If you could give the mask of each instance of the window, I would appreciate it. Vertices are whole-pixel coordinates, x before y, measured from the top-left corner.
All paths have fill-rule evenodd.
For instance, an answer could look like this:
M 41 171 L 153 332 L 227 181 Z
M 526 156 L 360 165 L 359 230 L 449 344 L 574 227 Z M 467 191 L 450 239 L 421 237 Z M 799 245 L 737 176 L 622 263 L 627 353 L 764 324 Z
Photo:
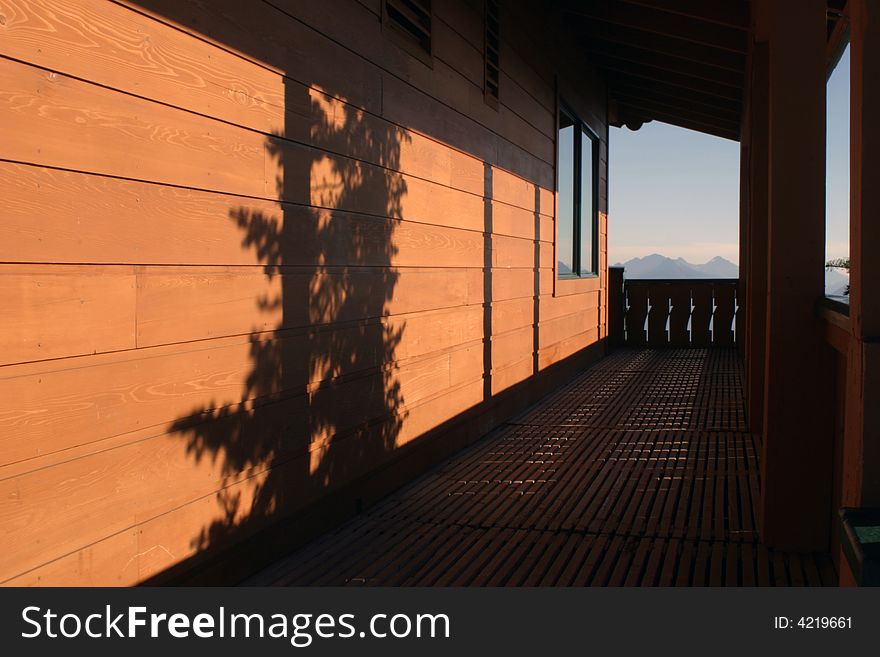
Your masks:
M 432 52 L 432 21 L 431 0 L 384 0 L 382 14 L 383 26 L 396 42 L 410 52 L 430 65 Z
M 563 278 L 595 275 L 597 271 L 597 250 L 598 218 L 597 207 L 598 177 L 597 173 L 598 151 L 598 139 L 587 126 L 566 109 L 561 109 L 559 116 L 557 147 L 557 259 L 558 277 Z
M 487 104 L 497 109 L 499 100 L 500 74 L 500 64 L 499 11 L 498 0 L 485 0 L 484 10 L 484 98 Z
M 849 241 L 850 215 L 850 46 L 846 44 L 827 82 L 826 105 L 826 160 L 825 259 L 825 295 L 841 303 L 849 303 L 850 247 Z

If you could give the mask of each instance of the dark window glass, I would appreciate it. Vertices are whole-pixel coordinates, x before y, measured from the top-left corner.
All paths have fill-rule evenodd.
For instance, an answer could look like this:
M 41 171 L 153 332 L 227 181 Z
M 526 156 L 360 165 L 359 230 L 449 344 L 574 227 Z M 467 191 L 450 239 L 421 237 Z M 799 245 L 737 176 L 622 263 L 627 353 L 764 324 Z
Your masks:
M 596 200 L 595 195 L 596 185 L 595 168 L 596 143 L 591 134 L 583 130 L 581 134 L 580 209 L 580 275 L 596 274 L 595 251 L 594 245 L 596 221 Z
M 558 236 L 557 247 L 558 271 L 560 275 L 570 275 L 577 271 L 574 256 L 575 233 L 574 229 L 575 201 L 575 125 L 570 117 L 561 113 L 558 137 L 558 155 L 557 180 L 558 204 L 557 214 Z

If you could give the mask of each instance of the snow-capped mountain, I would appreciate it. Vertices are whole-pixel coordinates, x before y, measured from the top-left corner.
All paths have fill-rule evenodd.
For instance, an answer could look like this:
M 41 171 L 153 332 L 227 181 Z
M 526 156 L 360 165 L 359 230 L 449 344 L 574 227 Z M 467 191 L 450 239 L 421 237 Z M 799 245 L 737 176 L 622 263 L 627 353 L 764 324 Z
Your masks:
M 626 278 L 668 279 L 697 278 L 737 278 L 739 274 L 738 266 L 721 256 L 717 256 L 702 264 L 691 263 L 681 258 L 674 259 L 657 254 L 653 254 L 640 258 L 634 258 L 616 266 L 624 266 Z
M 847 269 L 839 268 L 826 268 L 825 273 L 825 295 L 831 297 L 841 297 L 846 298 L 849 281 L 849 273 Z

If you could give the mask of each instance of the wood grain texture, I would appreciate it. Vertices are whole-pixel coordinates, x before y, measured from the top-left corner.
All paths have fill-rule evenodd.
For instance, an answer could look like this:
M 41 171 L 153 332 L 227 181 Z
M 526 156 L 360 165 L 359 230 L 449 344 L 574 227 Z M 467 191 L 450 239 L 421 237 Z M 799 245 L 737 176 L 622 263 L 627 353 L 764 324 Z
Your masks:
M 132 267 L 103 267 L 73 266 L 65 267 L 0 265 L 0 365 L 132 348 L 136 345 L 134 333 L 136 323 L 134 298 L 135 276 Z
M 102 263 L 106 264 L 261 265 L 261 255 L 244 243 L 240 217 L 262 217 L 278 236 L 277 250 L 284 253 L 287 265 L 345 264 L 415 266 L 426 263 L 442 266 L 481 266 L 483 239 L 476 230 L 450 229 L 432 224 L 394 220 L 356 212 L 321 211 L 305 206 L 138 182 L 0 161 L 0 190 L 5 200 L 5 210 L 0 219 L 0 231 L 16 238 L 0 242 L 0 262 Z M 532 240 L 535 234 L 534 213 L 502 202 L 492 202 L 493 234 Z M 319 224 L 333 221 L 340 235 L 358 234 L 360 250 L 340 237 L 334 242 L 319 238 Z M 541 240 L 550 242 L 552 219 L 540 216 Z M 394 250 L 385 259 L 372 258 L 393 234 Z M 527 265 L 533 258 L 525 257 L 520 264 Z
M 315 206 L 477 230 L 481 227 L 482 199 L 475 195 L 281 139 L 277 139 L 139 99 L 8 60 L 0 59 L 0 82 L 6 90 L 0 97 L 0 116 L 10 128 L 10 139 L 4 140 L 0 154 L 4 159 L 254 197 L 276 199 Z M 358 194 L 343 193 L 351 175 L 358 176 Z
M 479 270 L 459 269 L 450 272 L 428 269 L 417 269 L 391 273 L 371 268 L 292 272 L 264 272 L 257 268 L 171 268 L 144 268 L 138 282 L 138 344 L 145 346 L 314 325 L 353 321 L 441 308 L 451 308 L 478 302 L 481 294 Z M 395 297 L 387 301 L 382 284 L 390 275 L 394 275 Z M 330 299 L 317 299 L 314 290 L 328 288 L 338 295 Z M 359 292 L 358 303 L 344 303 L 349 291 Z M 426 287 L 440 286 L 435 295 L 424 295 Z
M 13 579 L 3 581 L 2 585 L 71 584 L 92 580 L 113 585 L 132 585 L 175 565 L 189 557 L 197 555 L 201 547 L 193 534 L 193 528 L 203 526 L 213 520 L 226 520 L 223 508 L 214 494 L 196 498 L 184 505 L 139 523 L 136 529 L 124 529 L 85 547 L 73 549 L 66 553 L 56 550 L 57 555 L 29 568 Z M 317 457 L 305 455 L 279 465 L 277 476 L 300 493 L 286 498 L 282 507 L 260 524 L 267 525 L 275 518 L 280 519 L 328 493 L 324 487 L 308 481 L 302 472 L 308 472 L 312 458 L 348 462 L 358 471 L 368 470 L 369 462 L 350 452 L 357 449 L 356 440 L 348 440 L 323 449 Z M 408 427 L 399 435 L 402 442 L 414 439 L 433 428 L 438 413 L 460 413 L 479 403 L 482 396 L 482 382 L 476 382 L 453 390 L 447 395 L 410 410 Z M 226 496 L 236 496 L 246 508 L 254 499 L 254 477 L 232 482 L 223 489 Z
M 384 419 L 367 389 L 383 382 L 381 377 L 363 377 L 339 385 L 337 390 L 314 391 L 310 399 L 300 396 L 252 410 L 239 410 L 252 418 L 242 439 L 266 440 L 277 435 L 277 450 L 268 461 L 249 463 L 246 468 L 233 468 L 213 456 L 209 447 L 198 448 L 180 432 L 168 433 L 0 481 L 3 503 L 0 511 L 10 546 L 28 546 L 41 537 L 39 544 L 28 550 L 16 549 L 6 562 L 10 571 L 23 570 L 165 512 L 237 482 L 243 482 L 292 461 L 321 463 L 321 453 L 337 440 L 356 442 L 359 434 L 355 431 L 364 420 Z M 422 401 L 445 394 L 467 382 L 481 379 L 479 356 L 480 344 L 424 360 L 399 370 L 396 378 L 406 403 L 398 409 L 405 414 Z M 306 470 L 294 484 L 314 498 L 325 484 Z M 322 405 L 345 406 L 345 412 L 333 416 L 348 419 L 338 426 L 321 426 Z M 340 467 L 359 469 L 375 467 L 375 454 Z M 237 414 L 222 416 L 234 436 Z M 96 514 L 107 519 L 102 524 L 87 521 Z M 448 419 L 438 408 L 432 421 Z M 65 500 L 53 506 L 52 499 Z
M 287 388 L 279 384 L 273 389 L 249 391 L 247 383 L 253 367 L 251 357 L 254 339 L 249 336 L 221 339 L 190 345 L 175 345 L 80 358 L 45 366 L 32 365 L 1 369 L 0 392 L 4 397 L 5 412 L 0 420 L 2 465 L 42 457 L 38 462 L 21 464 L 20 470 L 44 467 L 64 458 L 70 449 L 81 446 L 94 451 L 106 448 L 107 439 L 121 437 L 112 444 L 141 439 L 146 431 L 155 434 L 163 426 L 199 413 L 212 412 L 246 403 L 265 403 L 282 396 L 305 392 L 309 385 L 328 381 L 328 373 L 306 354 L 325 352 L 328 344 L 353 335 L 366 338 L 407 327 L 394 351 L 395 366 L 404 368 L 409 359 L 446 351 L 481 338 L 482 309 L 472 306 L 465 308 L 377 320 L 367 325 L 362 322 L 261 336 L 256 339 L 284 356 L 277 364 L 286 371 Z M 336 377 L 350 377 L 385 365 L 382 352 L 364 353 L 359 361 L 345 370 L 331 374 Z M 0 469 L 0 478 L 11 474 Z
M 11 16 L 0 54 L 36 64 L 47 69 L 92 81 L 114 89 L 146 97 L 270 135 L 274 135 L 344 155 L 355 155 L 356 148 L 338 132 L 315 128 L 341 126 L 349 114 L 357 112 L 364 133 L 398 132 L 401 136 L 399 171 L 476 193 L 482 192 L 482 164 L 474 157 L 440 145 L 425 136 L 392 124 L 351 104 L 288 77 L 270 67 L 253 62 L 115 4 L 97 0 L 82 2 L 35 2 L 19 0 L 5 0 L 0 8 Z
M 273 0 L 273 4 L 286 14 L 295 17 L 335 40 L 343 42 L 356 51 L 369 54 L 370 60 L 396 77 L 430 93 L 433 98 L 486 125 L 490 124 L 503 137 L 551 165 L 554 158 L 553 140 L 540 132 L 502 105 L 497 112 L 484 103 L 481 89 L 474 85 L 457 84 L 460 74 L 435 57 L 433 69 L 428 69 L 389 40 L 381 38 L 380 25 L 368 11 L 355 11 L 344 1 L 332 0 L 325 6 L 317 6 L 284 0 Z M 347 21 L 334 20 L 334 13 L 346 11 Z
M 540 169 L 528 147 L 522 146 L 523 130 L 535 131 L 512 112 L 507 120 L 510 125 L 501 136 L 502 146 L 498 149 L 490 138 L 474 141 L 473 135 L 490 135 L 489 129 L 499 130 L 497 114 L 474 115 L 482 110 L 481 90 L 479 105 L 473 95 L 463 102 L 461 91 L 465 80 L 455 68 L 446 65 L 445 73 L 419 71 L 422 64 L 413 60 L 397 46 L 387 45 L 378 31 L 379 22 L 366 10 L 353 12 L 350 4 L 340 3 L 338 10 L 350 15 L 357 25 L 354 33 L 337 34 L 338 25 L 323 26 L 323 14 L 295 4 L 273 6 L 258 2 L 246 16 L 230 1 L 208 3 L 192 0 L 173 2 L 165 0 L 149 0 L 144 2 L 126 3 L 176 27 L 182 26 L 199 39 L 205 39 L 274 71 L 283 71 L 286 79 L 334 96 L 373 113 L 383 112 L 384 116 L 393 120 L 386 101 L 375 98 L 376 90 L 400 82 L 425 100 L 440 100 L 459 117 L 443 125 L 425 123 L 420 125 L 411 119 L 397 124 L 421 131 L 481 159 L 528 176 Z M 542 174 L 542 185 L 553 186 L 546 162 Z M 346 49 L 341 49 L 332 37 L 338 38 L 359 37 L 348 40 Z M 326 62 L 326 69 L 307 64 L 316 59 Z M 463 126 L 469 130 L 471 136 L 457 131 Z M 382 56 L 377 56 L 377 47 L 382 49 Z M 277 26 L 268 31 L 266 25 Z M 327 35 L 321 30 L 330 27 Z M 498 132 L 492 136 L 498 142 Z

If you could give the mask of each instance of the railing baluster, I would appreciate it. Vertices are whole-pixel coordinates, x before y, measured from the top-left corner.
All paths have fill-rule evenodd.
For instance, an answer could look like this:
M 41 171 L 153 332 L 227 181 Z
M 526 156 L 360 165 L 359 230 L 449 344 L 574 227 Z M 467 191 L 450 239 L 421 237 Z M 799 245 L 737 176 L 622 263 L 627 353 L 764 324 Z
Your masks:
M 624 344 L 631 346 L 650 346 L 655 347 L 670 346 L 687 347 L 728 346 L 735 345 L 738 338 L 736 325 L 740 310 L 736 289 L 738 281 L 734 279 L 697 279 L 663 280 L 636 279 L 624 281 L 621 304 L 624 312 Z
M 693 301 L 691 344 L 695 347 L 705 347 L 711 345 L 710 336 L 710 323 L 712 315 L 712 287 L 710 282 L 699 281 L 693 283 L 692 289 Z
M 689 346 L 693 345 L 693 314 L 695 306 L 693 292 L 693 290 L 689 287 L 689 303 L 688 326 L 688 344 Z
M 673 306 L 671 298 L 667 298 L 666 308 L 665 331 L 666 342 L 668 343 L 671 342 L 671 327 L 670 325 L 671 321 L 671 317 Z
M 713 287 L 713 296 L 715 300 L 715 305 L 713 331 L 713 344 L 720 346 L 730 346 L 734 344 L 734 338 L 732 324 L 735 316 L 734 311 L 736 285 L 716 283 Z
M 738 296 L 736 287 L 734 293 L 734 298 L 733 302 L 734 306 L 733 313 L 733 317 L 731 323 L 731 331 L 733 335 L 733 343 L 737 345 L 739 337 L 737 330 L 737 322 L 739 317 L 739 313 L 740 309 Z
M 671 307 L 669 317 L 669 344 L 673 346 L 685 347 L 690 345 L 689 324 L 691 309 L 691 296 L 690 287 L 673 283 L 667 286 L 669 290 L 669 301 Z
M 664 281 L 659 281 L 650 285 L 649 292 L 649 296 L 651 308 L 648 324 L 648 344 L 651 346 L 668 346 L 667 324 L 669 315 L 669 296 L 668 291 L 669 287 Z
M 627 311 L 625 320 L 626 338 L 626 344 L 632 346 L 643 346 L 647 344 L 646 326 L 648 315 L 648 286 L 644 284 L 636 284 L 626 283 L 627 299 Z
M 718 307 L 714 287 L 712 289 L 709 324 L 708 328 L 709 330 L 710 344 L 715 344 L 718 340 L 715 326 L 716 312 Z

